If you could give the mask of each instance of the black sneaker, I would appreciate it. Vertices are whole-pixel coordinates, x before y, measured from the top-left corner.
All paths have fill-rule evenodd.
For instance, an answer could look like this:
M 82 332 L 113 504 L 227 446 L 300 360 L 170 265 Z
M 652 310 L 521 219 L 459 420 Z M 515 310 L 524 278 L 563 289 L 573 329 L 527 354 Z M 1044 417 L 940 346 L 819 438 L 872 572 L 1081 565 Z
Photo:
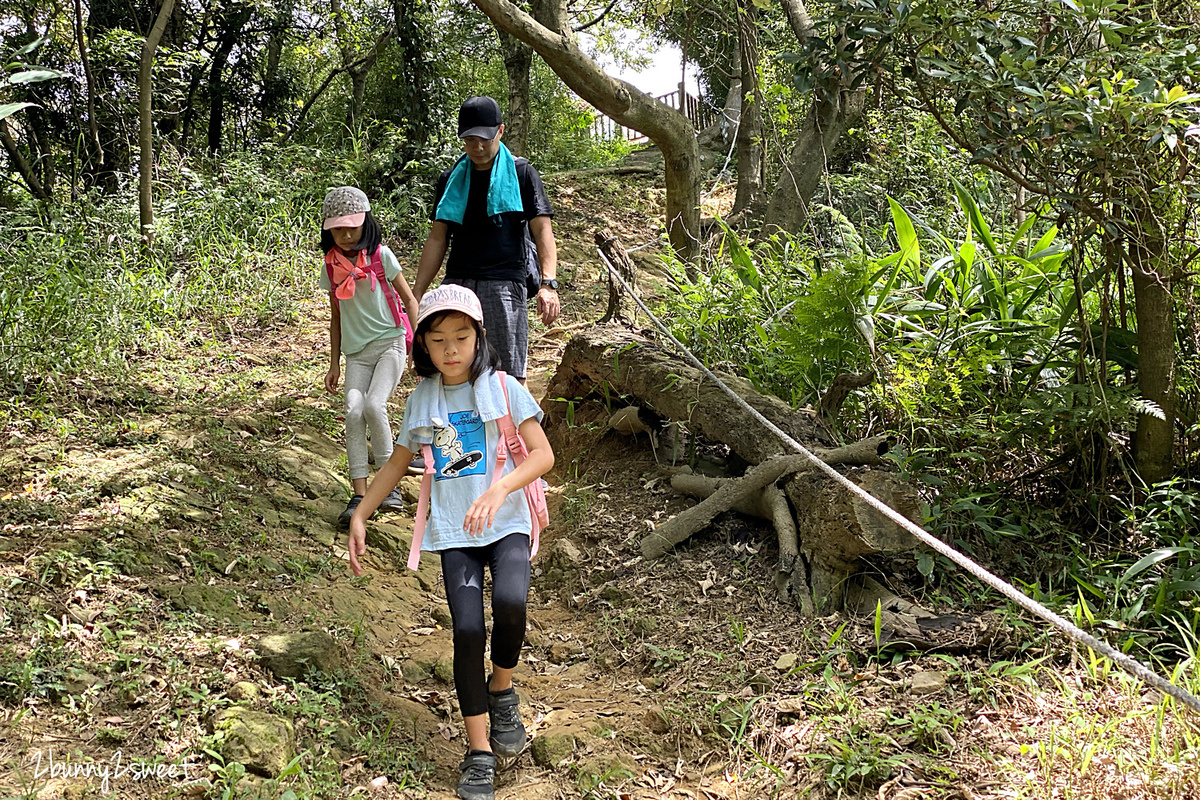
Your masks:
M 352 517 L 355 511 L 363 499 L 363 495 L 353 495 L 349 501 L 345 510 L 339 516 L 337 522 L 339 528 L 348 529 Z
M 496 755 L 506 758 L 516 757 L 522 753 L 526 745 L 526 732 L 518 711 L 519 700 L 514 687 L 498 692 L 488 692 L 488 709 L 490 726 L 489 743 Z
M 460 766 L 461 776 L 457 788 L 457 796 L 465 800 L 494 800 L 494 781 L 496 772 L 497 758 L 494 753 L 477 750 L 473 750 L 468 752 Z
M 412 458 L 408 467 L 408 472 L 414 474 L 420 475 L 424 473 L 425 467 L 424 455 L 418 454 Z
M 399 512 L 404 511 L 405 505 L 400 492 L 398 488 L 394 488 L 383 500 L 379 506 L 379 510 L 389 512 Z

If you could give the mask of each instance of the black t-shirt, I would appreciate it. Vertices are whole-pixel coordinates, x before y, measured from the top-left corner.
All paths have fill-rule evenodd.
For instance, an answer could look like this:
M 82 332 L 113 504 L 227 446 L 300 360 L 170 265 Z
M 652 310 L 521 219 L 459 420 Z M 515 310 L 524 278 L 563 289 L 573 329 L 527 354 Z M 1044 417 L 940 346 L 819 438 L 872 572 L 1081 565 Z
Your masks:
M 471 168 L 467 202 L 462 225 L 448 222 L 449 254 L 446 266 L 446 278 L 505 280 L 525 280 L 525 231 L 528 221 L 537 216 L 553 216 L 553 211 L 539 174 L 525 158 L 514 158 L 523 207 L 522 212 L 509 212 L 498 215 L 498 219 L 488 218 L 486 211 L 487 192 L 490 186 L 491 170 L 482 171 Z M 443 195 L 451 169 L 442 172 L 436 187 L 431 220 L 435 218 L 437 206 Z

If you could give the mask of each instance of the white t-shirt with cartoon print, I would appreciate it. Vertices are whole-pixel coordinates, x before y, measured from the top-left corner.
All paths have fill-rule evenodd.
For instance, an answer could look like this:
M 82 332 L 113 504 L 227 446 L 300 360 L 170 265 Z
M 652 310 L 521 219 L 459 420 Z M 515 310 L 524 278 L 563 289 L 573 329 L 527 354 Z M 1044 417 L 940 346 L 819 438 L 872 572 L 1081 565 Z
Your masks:
M 419 384 L 407 403 L 397 442 L 417 454 L 421 453 L 421 443 L 412 436 L 412 410 L 422 404 L 418 392 L 440 389 L 444 392 L 447 426 L 435 428 L 431 446 L 434 472 L 429 519 L 422 543 L 422 551 L 437 551 L 455 548 L 484 546 L 517 532 L 529 534 L 533 525 L 523 490 L 511 493 L 498 510 L 493 525 L 478 536 L 470 536 L 462 529 L 465 516 L 471 505 L 491 484 L 495 467 L 499 428 L 497 421 L 482 421 L 476 408 L 472 384 L 468 382 L 451 386 L 441 386 L 439 381 L 426 379 Z M 529 418 L 542 419 L 542 411 L 528 390 L 511 376 L 506 376 L 510 414 L 516 427 Z M 503 474 L 508 474 L 515 466 L 511 454 L 505 461 Z

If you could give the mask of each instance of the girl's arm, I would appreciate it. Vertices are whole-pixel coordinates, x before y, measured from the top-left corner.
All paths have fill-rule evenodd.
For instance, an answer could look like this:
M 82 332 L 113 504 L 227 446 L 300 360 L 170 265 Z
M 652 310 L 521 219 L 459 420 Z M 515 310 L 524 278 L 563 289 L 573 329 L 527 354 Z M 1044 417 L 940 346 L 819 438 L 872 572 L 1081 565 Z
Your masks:
M 392 281 L 392 286 L 398 294 L 403 304 L 411 325 L 415 330 L 418 310 L 418 302 L 414 293 L 407 282 L 401 271 Z
M 336 392 L 340 376 L 340 359 L 341 355 L 340 346 L 340 310 L 338 301 L 332 290 L 329 296 L 331 305 L 330 324 L 330 354 L 331 358 L 330 367 L 324 381 L 325 388 L 331 393 Z
M 367 491 L 351 519 L 347 546 L 352 570 L 357 577 L 363 573 L 360 561 L 366 550 L 365 537 L 365 523 L 377 509 L 385 497 L 395 488 L 399 481 L 406 473 L 414 454 L 407 447 L 396 445 L 388 461 L 379 469 L 368 487 Z
M 496 482 L 473 503 L 465 516 L 463 529 L 470 535 L 480 535 L 493 524 L 496 513 L 508 495 L 523 488 L 549 471 L 555 463 L 555 457 L 544 431 L 535 417 L 531 417 L 519 425 L 519 431 L 530 451 L 528 456 L 519 466 Z

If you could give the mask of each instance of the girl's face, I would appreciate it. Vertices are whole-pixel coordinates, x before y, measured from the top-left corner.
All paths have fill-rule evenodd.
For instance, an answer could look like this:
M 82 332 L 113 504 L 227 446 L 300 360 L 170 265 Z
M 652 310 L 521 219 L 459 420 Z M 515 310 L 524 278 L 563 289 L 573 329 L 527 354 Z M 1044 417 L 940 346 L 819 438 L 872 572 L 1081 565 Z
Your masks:
M 330 232 L 335 243 L 344 250 L 351 250 L 358 244 L 362 236 L 363 226 L 361 225 L 355 227 L 341 227 L 331 228 Z
M 429 328 L 422 341 L 423 346 L 429 354 L 432 362 L 442 376 L 444 385 L 457 385 L 465 382 L 469 379 L 470 367 L 475 357 L 477 342 L 475 323 L 464 314 L 448 314 Z

